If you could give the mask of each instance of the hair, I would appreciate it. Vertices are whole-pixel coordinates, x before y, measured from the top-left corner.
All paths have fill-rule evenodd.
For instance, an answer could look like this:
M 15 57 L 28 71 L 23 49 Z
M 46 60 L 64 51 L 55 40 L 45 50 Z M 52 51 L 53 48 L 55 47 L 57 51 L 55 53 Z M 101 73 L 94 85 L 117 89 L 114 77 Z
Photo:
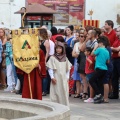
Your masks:
M 95 29 L 97 36 L 98 34 L 98 38 L 101 34 L 101 29 L 99 28 L 94 28 L 94 31 Z
M 62 36 L 58 36 L 57 35 L 56 40 L 63 43 L 64 42 L 65 42 L 63 37 Z
M 4 37 L 5 35 L 5 30 L 2 28 L 0 28 L 0 31 L 1 29 L 4 33 Z
M 110 46 L 110 44 L 108 38 L 105 36 L 100 36 L 98 40 L 98 43 L 104 43 L 102 44 L 106 47 Z
M 49 30 L 47 30 L 48 36 L 50 36 L 51 38 L 52 34 L 50 30 Z
M 11 39 L 12 39 L 12 38 L 11 34 L 9 34 L 6 36 L 8 41 Z
M 88 25 L 85 27 L 85 29 L 88 33 L 89 30 L 93 30 L 93 27 Z
M 93 49 L 90 48 L 92 47 L 86 47 L 85 51 L 86 49 L 86 51 L 91 53 Z
M 60 29 L 60 30 L 59 34 L 64 35 L 65 33 L 64 34 L 64 29 Z
M 40 28 L 39 30 L 39 34 L 42 38 L 43 40 L 47 40 L 48 38 L 48 34 L 46 29 L 44 28 Z
M 58 34 L 57 28 L 56 27 L 52 27 L 50 31 L 51 31 L 52 35 L 54 35 Z
M 63 54 L 64 50 L 64 48 L 62 46 L 58 45 L 55 47 L 55 53 L 58 53 L 56 51 L 57 47 L 61 47 L 62 49 L 62 53 L 60 54 Z
M 110 26 L 111 26 L 112 29 L 114 26 L 114 24 L 112 20 L 108 20 L 104 21 Z
M 95 35 L 93 36 L 96 37 L 97 35 L 97 34 L 96 30 L 92 30 L 91 34 Z

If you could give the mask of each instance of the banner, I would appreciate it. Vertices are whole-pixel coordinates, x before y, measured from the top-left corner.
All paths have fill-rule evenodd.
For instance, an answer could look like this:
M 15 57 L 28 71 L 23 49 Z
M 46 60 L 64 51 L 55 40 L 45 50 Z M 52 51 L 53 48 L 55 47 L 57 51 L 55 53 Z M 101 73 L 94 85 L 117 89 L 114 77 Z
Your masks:
M 27 4 L 36 3 L 45 5 L 45 6 L 50 8 L 58 12 L 60 14 L 54 14 L 54 21 L 52 21 L 56 24 L 74 24 L 76 25 L 81 24 L 81 23 L 85 16 L 85 10 L 84 12 L 85 6 L 85 0 L 26 0 L 27 6 Z
M 35 29 L 23 30 L 23 32 L 20 28 L 20 30 L 14 30 L 12 31 L 12 35 L 13 51 L 13 55 L 14 65 L 23 71 L 28 74 L 38 65 L 39 61 L 39 42 L 38 40 L 37 29 Z

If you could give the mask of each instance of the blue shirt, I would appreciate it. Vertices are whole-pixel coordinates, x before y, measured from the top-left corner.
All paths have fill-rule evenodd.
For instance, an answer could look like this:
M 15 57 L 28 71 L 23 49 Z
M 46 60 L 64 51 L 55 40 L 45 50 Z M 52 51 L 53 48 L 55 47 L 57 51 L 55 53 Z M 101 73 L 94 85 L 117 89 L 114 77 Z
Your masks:
M 65 42 L 67 43 L 68 47 L 71 47 L 71 43 L 74 37 L 69 38 L 66 42 L 66 36 L 65 38 Z
M 12 64 L 12 60 L 13 56 L 12 47 L 11 43 L 9 41 L 7 42 L 6 43 L 6 47 L 5 51 L 6 57 L 6 65 Z
M 98 68 L 102 70 L 108 70 L 107 65 L 107 60 L 111 59 L 110 58 L 110 56 L 108 50 L 105 48 L 99 47 L 101 48 L 97 48 L 94 52 L 95 57 L 96 55 L 95 69 Z
M 3 50 L 2 45 L 2 41 L 0 39 L 0 64 L 2 60 L 2 52 Z

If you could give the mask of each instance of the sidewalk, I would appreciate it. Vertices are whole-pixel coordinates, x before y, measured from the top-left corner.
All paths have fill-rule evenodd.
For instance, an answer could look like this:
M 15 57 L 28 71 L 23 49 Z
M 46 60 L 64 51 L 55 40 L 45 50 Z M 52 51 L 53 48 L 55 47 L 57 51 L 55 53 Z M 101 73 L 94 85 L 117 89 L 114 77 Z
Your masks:
M 70 97 L 70 102 L 71 116 L 71 120 L 120 120 L 120 99 L 116 100 L 110 100 L 110 103 L 102 104 L 101 104 L 85 103 L 81 100 L 78 98 L 73 98 L 73 96 Z M 4 92 L 0 90 L 0 96 L 13 97 L 19 97 L 19 98 L 22 96 L 18 95 L 17 95 L 13 93 Z M 49 97 L 47 96 L 42 98 L 44 99 L 43 100 L 49 101 Z

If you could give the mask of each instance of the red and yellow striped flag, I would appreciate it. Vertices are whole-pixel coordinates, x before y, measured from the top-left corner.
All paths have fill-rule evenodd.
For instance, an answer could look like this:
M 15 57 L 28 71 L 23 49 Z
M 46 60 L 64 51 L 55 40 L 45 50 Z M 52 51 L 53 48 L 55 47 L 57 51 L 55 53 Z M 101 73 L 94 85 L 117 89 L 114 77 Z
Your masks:
M 83 24 L 83 28 L 84 27 L 88 25 L 93 26 L 99 28 L 100 21 L 98 20 L 83 20 L 82 24 L 83 22 L 82 26 Z

